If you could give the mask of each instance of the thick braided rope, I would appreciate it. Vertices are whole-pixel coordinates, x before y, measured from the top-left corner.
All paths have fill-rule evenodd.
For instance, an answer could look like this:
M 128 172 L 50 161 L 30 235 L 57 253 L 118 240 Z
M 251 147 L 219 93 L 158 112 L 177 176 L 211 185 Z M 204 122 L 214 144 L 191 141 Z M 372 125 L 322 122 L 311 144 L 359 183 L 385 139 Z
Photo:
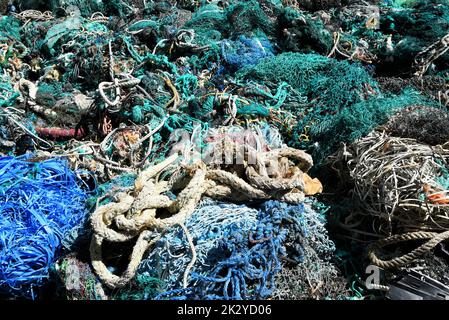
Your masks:
M 449 239 L 449 230 L 441 233 L 417 231 L 419 232 L 413 232 L 402 234 L 394 235 L 376 242 L 370 247 L 368 255 L 372 263 L 382 268 L 389 269 L 399 268 L 412 262 L 431 250 L 442 241 Z M 382 248 L 389 245 L 408 241 L 419 240 L 423 240 L 426 239 L 431 239 L 409 253 L 403 255 L 386 261 L 379 259 L 376 252 Z
M 163 191 L 166 184 L 156 184 L 150 179 L 178 159 L 178 155 L 173 155 L 165 160 L 161 163 L 141 173 L 135 183 L 135 187 L 136 191 L 143 191 L 142 195 L 147 196 L 144 202 L 139 196 L 140 204 L 135 211 L 138 212 L 132 219 L 125 218 L 124 214 L 130 211 L 135 201 L 135 197 L 122 193 L 117 195 L 117 202 L 108 204 L 100 207 L 92 214 L 91 222 L 94 233 L 91 242 L 90 251 L 92 266 L 95 272 L 105 285 L 111 288 L 116 288 L 124 286 L 133 277 L 144 254 L 148 249 L 158 239 L 148 240 L 153 232 L 149 230 L 141 230 L 155 220 L 156 212 L 156 208 L 161 207 L 166 207 L 172 203 L 169 199 L 157 194 Z M 105 239 L 111 242 L 122 242 L 129 241 L 141 232 L 131 254 L 129 265 L 124 273 L 120 276 L 114 275 L 103 262 L 102 251 L 102 245 Z M 117 226 L 121 231 L 116 231 L 108 227 L 115 221 Z M 143 210 L 145 207 L 152 208 Z
M 295 169 L 290 178 L 284 178 L 272 179 L 268 177 L 265 177 L 257 173 L 257 171 L 252 167 L 248 167 L 246 173 L 247 177 L 251 184 L 261 189 L 266 190 L 289 190 L 295 188 L 297 188 L 303 191 L 305 187 L 304 182 L 302 176 L 302 171 L 297 168 L 293 168 Z
M 298 161 L 299 161 L 299 169 L 300 169 L 304 172 L 306 172 L 311 169 L 313 165 L 313 161 L 312 156 L 301 150 L 295 149 L 290 147 L 286 147 L 288 148 L 276 149 L 268 152 L 267 155 L 269 157 L 281 157 L 292 158 Z
M 93 267 L 96 273 L 106 286 L 113 288 L 118 288 L 125 285 L 133 278 L 142 258 L 144 254 L 159 238 L 156 238 L 150 241 L 148 239 L 151 234 L 151 231 L 145 230 L 140 235 L 134 247 L 130 258 L 130 262 L 125 272 L 120 276 L 115 275 L 108 270 L 106 266 L 102 261 L 102 252 L 101 248 L 104 238 L 101 237 L 95 234 L 91 242 L 90 253 Z
M 239 192 L 247 194 L 248 197 L 256 199 L 265 199 L 269 197 L 264 191 L 257 189 L 238 176 L 229 172 L 222 170 L 210 170 L 207 174 L 207 178 L 216 181 L 221 184 L 226 185 Z
M 176 201 L 172 201 L 167 197 L 158 194 L 166 189 L 167 183 L 165 182 L 155 184 L 151 181 L 146 180 L 146 185 L 141 188 L 142 192 L 151 198 L 139 203 L 148 207 L 137 207 L 137 214 L 131 219 L 125 217 L 124 213 L 130 210 L 134 203 L 134 198 L 125 194 L 121 194 L 117 203 L 111 203 L 97 209 L 92 218 L 92 225 L 95 233 L 92 239 L 90 248 L 92 265 L 99 278 L 110 288 L 117 288 L 126 285 L 133 276 L 144 254 L 156 240 L 148 240 L 154 230 L 162 230 L 174 225 L 183 223 L 188 216 L 192 213 L 204 192 L 203 188 L 205 177 L 205 170 L 198 169 L 193 176 L 189 184 L 178 196 Z M 102 261 L 102 245 L 105 240 L 116 242 L 122 242 L 130 240 L 140 233 L 139 237 L 132 251 L 129 264 L 125 272 L 120 276 L 115 275 L 107 269 L 106 265 Z M 167 207 L 173 211 L 180 210 L 174 215 L 165 219 L 156 218 L 156 209 Z M 153 168 L 139 178 L 151 176 L 158 172 Z M 114 220 L 120 232 L 113 230 L 108 227 Z M 148 194 L 152 190 L 156 196 Z M 157 169 L 164 169 L 160 165 Z
M 116 198 L 117 202 L 98 207 L 92 216 L 91 221 L 94 233 L 90 246 L 92 265 L 96 273 L 105 285 L 111 288 L 117 288 L 126 285 L 134 275 L 143 255 L 155 242 L 153 235 L 157 234 L 171 226 L 184 223 L 187 218 L 192 214 L 203 195 L 218 199 L 228 199 L 236 201 L 256 199 L 276 199 L 290 203 L 297 204 L 304 201 L 304 190 L 303 173 L 298 166 L 308 170 L 312 164 L 310 155 L 292 150 L 269 153 L 271 158 L 278 157 L 278 161 L 283 163 L 291 177 L 283 178 L 279 177 L 271 178 L 259 175 L 254 168 L 246 171 L 250 173 L 249 183 L 235 174 L 219 169 L 207 169 L 204 163 L 200 163 L 182 173 L 178 172 L 168 181 L 157 181 L 157 176 L 163 171 L 174 164 L 180 158 L 176 153 L 160 163 L 141 172 L 135 182 L 134 194 L 130 195 L 123 193 L 117 194 Z M 132 251 L 129 264 L 125 272 L 120 276 L 113 274 L 102 261 L 102 245 L 105 240 L 112 242 L 123 242 L 131 240 L 138 235 L 138 239 Z M 175 201 L 162 193 L 169 191 L 187 177 L 191 179 L 177 196 Z M 156 209 L 166 208 L 172 215 L 164 219 L 156 217 Z M 301 163 L 297 166 L 291 165 L 287 157 L 292 157 Z M 118 231 L 109 227 L 114 223 Z

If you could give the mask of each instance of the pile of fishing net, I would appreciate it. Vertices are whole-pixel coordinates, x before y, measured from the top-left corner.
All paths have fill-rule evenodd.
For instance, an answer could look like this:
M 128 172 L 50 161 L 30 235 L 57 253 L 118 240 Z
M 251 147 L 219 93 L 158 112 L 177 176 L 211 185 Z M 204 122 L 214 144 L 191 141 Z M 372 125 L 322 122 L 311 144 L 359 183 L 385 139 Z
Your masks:
M 99 189 L 106 195 L 99 198 L 98 206 L 92 217 L 93 235 L 90 247 L 93 270 L 82 258 L 71 256 L 58 263 L 57 271 L 64 296 L 79 299 L 107 298 L 114 299 L 258 299 L 291 297 L 299 299 L 320 298 L 347 298 L 350 294 L 332 261 L 335 249 L 325 230 L 327 208 L 315 200 L 298 196 L 299 189 L 308 194 L 315 194 L 323 190 L 319 181 L 306 176 L 308 158 L 304 153 L 297 159 L 304 173 L 298 176 L 287 155 L 278 163 L 281 167 L 275 172 L 268 169 L 265 177 L 255 175 L 250 166 L 265 166 L 263 156 L 295 151 L 286 147 L 278 131 L 273 127 L 254 126 L 250 129 L 234 126 L 216 128 L 203 133 L 197 129 L 193 134 L 174 131 L 171 146 L 171 155 L 161 163 L 142 172 L 134 182 L 134 187 L 127 187 L 132 180 L 125 177 Z M 285 280 L 286 272 L 307 272 L 302 270 L 315 270 L 305 278 Z M 292 178 L 276 177 L 285 170 L 285 165 Z M 70 270 L 80 274 L 80 282 L 76 282 Z M 206 180 L 202 182 L 202 170 L 206 172 Z M 178 151 L 181 155 L 181 166 L 174 160 L 179 159 Z M 225 163 L 216 160 L 230 156 Z M 198 165 L 198 161 L 205 161 L 206 167 Z M 199 153 L 197 147 L 202 147 L 204 151 Z M 100 287 L 98 280 L 106 286 Z M 113 199 L 105 202 L 105 197 Z M 254 163 L 251 155 L 257 158 Z
M 308 1 L 285 0 L 237 1 L 52 0 L 48 1 L 0 1 L 0 91 L 0 154 L 11 158 L 31 153 L 48 158 L 65 158 L 74 184 L 74 172 L 90 171 L 90 182 L 82 195 L 67 195 L 78 208 L 70 215 L 76 222 L 62 226 L 77 229 L 88 218 L 76 248 L 62 251 L 66 230 L 51 243 L 51 253 L 39 277 L 57 279 L 61 296 L 71 299 L 253 299 L 257 298 L 338 299 L 367 296 L 356 288 L 362 285 L 360 265 L 366 262 L 366 244 L 374 239 L 387 238 L 373 247 L 369 256 L 376 264 L 383 265 L 378 252 L 405 232 L 425 232 L 415 236 L 438 242 L 447 228 L 445 144 L 449 138 L 447 74 L 447 25 L 449 6 L 445 1 L 342 0 Z M 32 296 L 43 281 L 20 285 L 21 273 L 8 273 L 8 282 L 0 286 L 7 295 Z M 34 206 L 34 198 L 45 199 L 38 187 L 20 203 Z M 20 223 L 24 217 L 7 215 L 9 223 Z M 99 186 L 93 194 L 86 194 L 96 182 Z M 336 168 L 338 180 L 328 174 Z M 321 202 L 332 205 L 328 211 Z M 332 230 L 332 241 L 325 230 Z M 42 215 L 57 215 L 55 210 Z
M 330 56 L 351 60 L 361 61 L 374 65 L 378 76 L 396 77 L 394 76 L 408 77 L 421 68 L 420 76 L 427 72 L 437 75 L 442 76 L 447 66 L 447 57 L 444 44 L 437 44 L 447 35 L 447 17 L 449 12 L 446 1 L 434 0 L 414 0 L 412 1 L 365 1 L 352 3 L 336 9 L 332 12 L 321 15 L 327 29 L 332 30 L 334 37 L 334 48 L 331 52 Z
M 182 230 L 178 228 L 162 238 L 148 257 L 142 261 L 137 274 L 163 279 L 171 290 L 159 295 L 159 298 L 200 299 L 218 298 L 223 299 L 264 299 L 270 297 L 276 288 L 276 277 L 283 268 L 283 264 L 291 264 L 300 269 L 307 269 L 308 265 L 304 263 L 306 252 L 312 251 L 323 259 L 316 261 L 316 268 L 323 267 L 331 257 L 335 248 L 327 236 L 324 226 L 323 216 L 313 210 L 309 204 L 290 206 L 284 203 L 270 201 L 261 205 L 259 210 L 242 206 L 219 203 L 204 202 L 186 223 L 186 227 L 190 230 L 196 253 L 196 262 L 192 264 L 190 280 L 186 278 L 184 273 L 190 262 L 188 240 L 181 236 Z M 307 239 L 313 239 L 313 248 L 306 247 Z M 308 286 L 304 281 L 302 288 L 307 292 Z M 174 261 L 172 256 L 182 256 Z
M 324 17 L 298 10 L 296 6 L 269 1 L 244 3 L 238 2 L 201 4 L 194 7 L 184 4 L 172 8 L 161 3 L 115 1 L 92 8 L 79 1 L 55 1 L 46 5 L 49 12 L 21 11 L 4 18 L 14 27 L 9 33 L 17 33 L 18 46 L 27 48 L 27 52 L 14 55 L 23 65 L 19 76 L 26 79 L 14 86 L 15 95 L 7 98 L 8 103 L 20 110 L 10 110 L 9 123 L 13 114 L 16 120 L 10 127 L 20 127 L 23 138 L 30 140 L 26 149 L 41 148 L 50 149 L 53 154 L 64 155 L 67 149 L 78 151 L 77 165 L 96 172 L 105 181 L 119 173 L 140 167 L 156 160 L 149 147 L 164 150 L 164 140 L 176 129 L 190 129 L 191 123 L 198 122 L 208 125 L 243 123 L 260 119 L 276 124 L 283 132 L 289 145 L 311 152 L 318 167 L 343 141 L 350 142 L 368 133 L 398 109 L 414 104 L 432 104 L 417 93 L 384 94 L 379 88 L 367 61 L 359 58 L 360 64 L 328 58 L 337 50 L 342 51 L 336 38 L 332 39 L 331 28 Z M 86 153 L 79 152 L 80 144 L 62 148 L 53 144 L 53 140 L 66 141 L 75 138 L 102 142 L 99 146 L 89 145 Z M 364 124 L 360 128 L 353 115 L 366 114 Z M 3 138 L 7 146 L 18 136 L 17 132 Z M 139 152 L 130 154 L 127 145 Z M 114 130 L 120 126 L 128 128 L 121 130 Z M 26 3 L 22 3 L 23 10 L 28 8 Z M 153 140 L 141 138 L 154 136 Z M 65 10 L 58 13 L 57 7 Z
M 301 205 L 288 205 L 274 200 L 251 206 L 232 204 L 215 201 L 205 198 L 185 223 L 185 227 L 175 226 L 168 229 L 142 261 L 133 280 L 118 292 L 111 292 L 109 297 L 114 299 L 264 299 L 272 297 L 305 299 L 316 298 L 347 298 L 349 293 L 343 278 L 339 278 L 338 272 L 331 262 L 335 249 L 333 242 L 328 238 L 325 226 L 325 207 L 312 199 Z M 85 290 L 87 286 L 84 274 L 77 285 L 73 284 L 74 278 L 65 278 L 64 286 L 71 292 L 77 286 Z M 90 290 L 86 290 L 84 300 L 99 294 L 91 281 Z M 287 279 L 283 277 L 289 273 L 306 273 L 306 278 Z M 66 272 L 73 258 L 68 258 L 61 263 Z
M 346 154 L 351 178 L 356 186 L 354 190 L 356 198 L 360 200 L 360 204 L 371 216 L 376 215 L 389 224 L 378 227 L 385 233 L 389 233 L 425 227 L 430 230 L 447 229 L 447 216 L 445 202 L 445 193 L 447 189 L 447 156 L 444 146 L 430 146 L 419 142 L 413 139 L 393 137 L 376 131 L 359 140 L 346 149 Z
M 6 157 L 0 157 L 0 294 L 6 294 L 15 297 L 34 298 L 40 292 L 40 288 L 49 282 L 50 270 L 55 262 L 65 250 L 73 250 L 73 246 L 78 237 L 84 233 L 84 226 L 88 218 L 88 211 L 85 205 L 85 201 L 88 197 L 89 187 L 81 180 L 80 176 L 70 170 L 65 161 L 54 159 L 45 160 L 28 156 L 20 158 Z
M 293 93 L 300 97 L 301 104 L 284 104 L 283 109 L 292 112 L 297 120 L 288 129 L 287 136 L 291 137 L 289 145 L 306 149 L 311 152 L 318 166 L 327 157 L 337 150 L 341 142 L 351 142 L 367 134 L 379 125 L 386 123 L 390 117 L 399 110 L 414 105 L 433 106 L 438 104 L 413 89 L 402 90 L 396 95 L 380 92 L 377 83 L 361 65 L 344 62 L 313 54 L 283 53 L 271 58 L 265 58 L 256 65 L 242 70 L 239 75 L 244 79 L 249 79 L 253 81 L 262 80 L 267 83 L 274 83 L 278 81 L 284 81 L 294 89 Z

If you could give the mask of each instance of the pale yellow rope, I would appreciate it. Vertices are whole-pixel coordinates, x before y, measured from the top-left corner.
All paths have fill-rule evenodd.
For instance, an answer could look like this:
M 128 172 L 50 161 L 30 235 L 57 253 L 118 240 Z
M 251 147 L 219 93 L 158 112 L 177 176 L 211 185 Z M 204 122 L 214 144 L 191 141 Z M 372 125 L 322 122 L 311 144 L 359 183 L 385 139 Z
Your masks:
M 187 287 L 188 275 L 196 260 L 196 254 L 192 239 L 184 225 L 185 221 L 194 211 L 201 198 L 205 195 L 217 199 L 224 199 L 235 201 L 258 199 L 276 199 L 295 204 L 304 202 L 304 189 L 303 170 L 308 170 L 312 165 L 312 158 L 303 152 L 295 149 L 288 148 L 284 150 L 276 150 L 260 154 L 256 165 L 241 164 L 245 169 L 240 171 L 242 176 L 221 169 L 207 168 L 203 162 L 185 168 L 184 172 L 180 173 L 180 166 L 169 181 L 158 180 L 159 175 L 166 170 L 173 167 L 180 159 L 180 155 L 174 154 L 160 163 L 141 172 L 135 182 L 134 191 L 130 194 L 122 193 L 116 194 L 116 202 L 112 202 L 96 209 L 92 216 L 91 221 L 94 233 L 90 247 L 92 263 L 95 272 L 105 285 L 111 288 L 117 288 L 126 285 L 134 275 L 146 251 L 157 241 L 155 235 L 160 235 L 163 230 L 175 225 L 179 225 L 183 228 L 192 251 L 192 261 L 185 271 L 183 284 Z M 104 241 L 113 242 L 123 242 L 128 241 L 139 236 L 131 254 L 129 264 L 125 272 L 119 276 L 109 271 L 103 262 L 102 247 Z M 283 168 L 270 177 L 264 165 L 278 161 Z M 176 200 L 172 200 L 163 193 L 171 190 L 175 186 L 183 188 L 177 195 Z M 157 217 L 157 209 L 165 209 L 169 213 L 169 217 Z

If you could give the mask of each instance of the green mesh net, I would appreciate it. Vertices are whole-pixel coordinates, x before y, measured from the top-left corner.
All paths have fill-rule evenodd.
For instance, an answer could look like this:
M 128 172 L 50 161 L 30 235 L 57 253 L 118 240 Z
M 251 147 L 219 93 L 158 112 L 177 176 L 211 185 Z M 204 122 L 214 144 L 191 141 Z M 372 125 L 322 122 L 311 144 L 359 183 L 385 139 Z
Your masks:
M 138 274 L 131 282 L 127 287 L 118 291 L 112 298 L 118 300 L 146 300 L 153 299 L 159 294 L 166 291 L 167 287 L 164 282 L 160 279 L 152 277 L 146 275 L 142 275 Z
M 424 97 L 415 91 L 409 90 L 405 90 L 401 95 L 391 95 L 374 97 L 366 101 L 362 101 L 354 104 L 344 109 L 335 115 L 320 116 L 320 115 L 307 116 L 304 120 L 300 122 L 290 143 L 297 146 L 303 147 L 312 152 L 315 161 L 318 165 L 328 156 L 337 150 L 342 142 L 351 142 L 366 135 L 376 127 L 386 123 L 391 116 L 397 111 L 412 105 L 437 106 L 436 102 Z M 305 127 L 309 128 L 308 133 L 309 141 L 305 141 L 299 134 Z
M 283 105 L 283 109 L 290 111 L 297 118 L 297 123 L 291 131 L 289 145 L 304 149 L 312 153 L 315 163 L 319 167 L 324 159 L 338 149 L 341 142 L 350 142 L 368 133 L 375 127 L 385 123 L 392 114 L 402 108 L 412 105 L 421 105 L 432 106 L 438 104 L 414 91 L 408 89 L 399 95 L 385 95 L 381 93 L 376 81 L 371 77 L 367 70 L 357 63 L 348 63 L 313 54 L 284 53 L 273 57 L 262 60 L 258 65 L 242 70 L 239 74 L 240 79 L 256 79 L 264 83 L 275 83 L 279 81 L 284 81 L 292 86 L 302 98 L 306 98 L 308 102 L 301 104 Z
M 431 0 L 418 0 L 416 1 L 395 1 L 397 7 L 393 9 L 387 9 L 385 14 L 381 14 L 380 25 L 380 30 L 386 35 L 391 34 L 392 38 L 393 50 L 388 52 L 382 51 L 377 52 L 382 62 L 379 71 L 388 75 L 393 72 L 407 74 L 409 71 L 414 59 L 417 54 L 446 35 L 449 29 L 449 8 L 447 1 Z M 445 54 L 435 62 L 438 69 L 443 69 L 447 67 L 449 62 L 449 55 Z
M 193 29 L 199 37 L 199 38 L 215 40 L 221 40 L 224 36 L 224 35 L 230 27 L 225 13 L 223 9 L 218 6 L 214 4 L 210 4 L 202 7 L 193 14 L 192 19 L 185 24 L 185 27 Z
M 267 14 L 262 8 L 264 1 L 250 1 L 246 2 L 238 2 L 230 6 L 227 10 L 227 14 L 228 20 L 233 27 L 232 32 L 242 34 L 251 34 L 259 30 L 268 35 L 273 35 L 276 31 L 276 21 Z M 272 7 L 266 10 L 276 10 Z M 264 3 L 267 7 L 268 4 Z
M 184 27 L 193 29 L 203 42 L 211 42 L 228 38 L 235 38 L 240 35 L 265 34 L 275 36 L 277 29 L 276 14 L 279 10 L 279 5 L 268 1 L 237 1 L 224 9 L 215 4 L 208 4 L 200 7 L 193 15 L 191 20 L 186 23 Z
M 359 65 L 327 58 L 316 54 L 284 53 L 271 58 L 264 59 L 254 67 L 248 68 L 240 72 L 238 76 L 244 79 L 251 79 L 271 83 L 276 83 L 283 81 L 295 88 L 303 97 L 307 97 L 310 103 L 313 103 L 313 109 L 319 108 L 320 112 L 333 111 L 338 111 L 354 103 L 364 100 L 370 95 L 378 93 L 377 85 L 365 69 Z
M 0 16 L 0 39 L 3 39 L 7 37 L 13 38 L 19 40 L 21 39 L 20 28 L 20 21 L 11 16 L 5 16 L 7 15 L 3 16 Z

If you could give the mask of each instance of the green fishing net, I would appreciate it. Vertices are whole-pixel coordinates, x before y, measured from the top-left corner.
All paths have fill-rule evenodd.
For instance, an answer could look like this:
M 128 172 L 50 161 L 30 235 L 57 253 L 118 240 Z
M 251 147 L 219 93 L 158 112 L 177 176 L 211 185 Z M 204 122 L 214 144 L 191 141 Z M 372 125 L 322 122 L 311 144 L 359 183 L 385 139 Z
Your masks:
M 381 61 L 379 72 L 386 74 L 397 73 L 407 74 L 417 54 L 443 37 L 448 33 L 449 27 L 449 8 L 447 1 L 431 0 L 417 0 L 415 1 L 407 1 L 395 2 L 399 6 L 395 9 L 388 9 L 385 13 L 381 15 L 380 24 L 380 29 L 385 35 L 392 35 L 393 51 L 379 51 L 378 54 Z M 438 69 L 444 69 L 448 66 L 449 60 L 449 55 L 445 54 L 435 62 Z
M 193 15 L 191 20 L 186 23 L 184 27 L 193 29 L 199 37 L 204 43 L 229 38 L 235 38 L 241 35 L 263 34 L 275 36 L 277 25 L 275 15 L 279 9 L 278 5 L 269 1 L 257 1 L 251 0 L 249 1 L 236 1 L 227 8 L 223 8 L 215 4 L 208 4 L 200 7 Z
M 335 115 L 330 115 L 322 116 L 318 115 L 308 116 L 298 124 L 296 130 L 290 143 L 294 145 L 303 147 L 312 152 L 315 161 L 318 165 L 319 163 L 338 149 L 342 142 L 351 142 L 368 134 L 371 130 L 380 125 L 385 124 L 392 115 L 397 111 L 412 105 L 431 106 L 437 106 L 436 102 L 424 97 L 415 91 L 410 90 L 406 90 L 398 96 L 392 95 L 383 95 L 353 104 Z M 300 130 L 305 127 L 309 127 L 308 131 L 309 141 L 305 141 L 300 135 Z
M 276 19 L 266 13 L 270 12 L 273 14 L 277 13 L 276 7 L 268 1 L 251 1 L 245 2 L 239 1 L 227 8 L 227 16 L 228 20 L 233 27 L 232 31 L 234 35 L 247 35 L 259 31 L 259 30 L 268 35 L 274 35 L 276 31 Z
M 284 81 L 292 86 L 300 96 L 308 99 L 306 104 L 283 105 L 283 109 L 291 112 L 297 119 L 297 124 L 291 131 L 289 144 L 294 147 L 305 149 L 312 153 L 315 163 L 319 167 L 323 160 L 338 149 L 341 142 L 350 142 L 370 132 L 373 128 L 386 122 L 389 116 L 400 109 L 412 105 L 425 105 L 432 106 L 438 104 L 414 91 L 408 90 L 399 95 L 389 95 L 381 93 L 377 83 L 370 75 L 366 69 L 359 64 L 340 61 L 313 54 L 283 53 L 271 58 L 265 59 L 255 66 L 243 70 L 237 75 L 242 79 L 258 80 L 265 83 L 275 83 L 279 81 Z
M 225 37 L 225 33 L 230 29 L 230 24 L 229 24 L 225 13 L 223 9 L 218 6 L 214 4 L 210 4 L 200 8 L 193 14 L 192 19 L 185 24 L 185 28 L 190 28 L 194 30 L 200 39 L 209 40 L 220 40 Z
M 19 40 L 21 39 L 20 28 L 20 21 L 15 18 L 11 16 L 2 16 L 4 15 L 0 16 L 0 39 L 4 39 L 6 37 L 10 37 Z
M 352 104 L 366 99 L 369 95 L 378 93 L 377 85 L 365 69 L 359 65 L 327 58 L 323 56 L 314 54 L 288 53 L 283 53 L 274 57 L 263 59 L 260 63 L 253 67 L 247 68 L 239 72 L 238 76 L 243 79 L 250 79 L 257 81 L 272 83 L 283 81 L 287 83 L 297 90 L 303 97 L 307 97 L 309 102 L 314 104 L 313 109 L 319 108 L 320 112 L 333 111 L 338 111 Z
M 278 18 L 279 27 L 278 27 L 282 34 L 280 38 L 279 45 L 282 47 L 283 51 L 304 52 L 315 52 L 323 54 L 327 54 L 331 50 L 333 43 L 332 34 L 326 28 L 321 19 L 318 19 L 309 14 L 302 13 L 290 7 L 284 7 Z

